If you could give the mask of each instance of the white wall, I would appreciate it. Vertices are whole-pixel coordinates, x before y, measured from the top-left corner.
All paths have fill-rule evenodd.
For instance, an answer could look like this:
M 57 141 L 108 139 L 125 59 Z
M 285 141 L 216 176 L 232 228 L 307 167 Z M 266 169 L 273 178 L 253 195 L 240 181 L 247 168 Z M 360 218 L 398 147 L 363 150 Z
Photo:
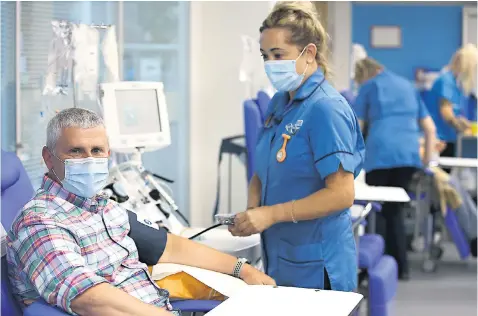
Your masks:
M 243 114 L 242 103 L 245 97 L 245 87 L 238 79 L 242 53 L 241 34 L 258 37 L 260 24 L 270 10 L 270 3 L 266 1 L 259 2 L 241 1 L 192 1 L 190 9 L 190 87 L 191 91 L 190 98 L 190 209 L 192 225 L 206 225 L 211 222 L 216 193 L 217 162 L 220 143 L 222 138 L 243 133 Z M 246 205 L 246 179 L 244 167 L 236 159 L 233 163 L 233 186 L 232 211 L 243 211 Z M 222 171 L 222 193 L 227 193 L 227 160 L 224 160 Z M 221 194 L 223 198 L 221 211 L 227 211 L 226 194 Z
M 352 18 L 352 7 L 351 2 L 336 1 L 336 2 L 328 2 L 328 31 L 332 41 L 331 48 L 332 52 L 331 61 L 333 76 L 332 80 L 335 86 L 339 91 L 350 88 L 351 58 L 351 46 L 352 36 L 351 32 Z

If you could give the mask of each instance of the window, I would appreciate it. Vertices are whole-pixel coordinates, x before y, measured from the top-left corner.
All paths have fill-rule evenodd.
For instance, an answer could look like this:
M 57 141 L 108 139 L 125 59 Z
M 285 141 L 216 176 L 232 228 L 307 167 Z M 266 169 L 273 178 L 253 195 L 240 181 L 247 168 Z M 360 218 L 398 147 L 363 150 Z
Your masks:
M 79 23 L 115 23 L 117 15 L 117 3 L 109 2 L 77 1 L 73 2 L 61 1 L 56 2 L 32 1 L 30 2 L 21 2 L 20 26 L 20 36 L 22 41 L 21 50 L 19 54 L 22 64 L 20 71 L 20 101 L 17 105 L 17 111 L 20 116 L 20 126 L 19 131 L 20 147 L 18 152 L 35 188 L 39 187 L 45 168 L 41 155 L 41 151 L 46 142 L 46 127 L 49 119 L 58 111 L 73 106 L 73 95 L 49 97 L 42 96 L 43 80 L 46 73 L 50 42 L 53 35 L 51 25 L 51 21 L 55 19 L 61 19 Z M 78 104 L 78 106 L 96 109 L 96 101 L 88 101 Z
M 172 186 L 174 198 L 181 210 L 188 210 L 189 145 L 188 128 L 189 124 L 188 113 L 188 53 L 188 39 L 189 3 L 180 1 L 165 1 L 151 2 L 129 1 L 124 3 L 124 37 L 123 68 L 124 80 L 139 81 L 163 81 L 169 112 L 172 143 L 170 147 L 154 152 L 144 154 L 143 159 L 146 169 L 176 181 Z
M 119 40 L 119 48 L 123 47 L 123 72 L 124 80 L 160 81 L 164 83 L 166 98 L 168 103 L 171 126 L 172 146 L 159 151 L 143 155 L 146 168 L 154 172 L 175 180 L 173 186 L 174 198 L 181 209 L 187 210 L 189 165 L 188 122 L 188 37 L 189 3 L 178 1 L 159 2 L 67 1 L 32 1 L 19 3 L 21 8 L 19 37 L 22 42 L 21 49 L 17 54 L 22 61 L 19 78 L 20 90 L 17 113 L 20 123 L 17 136 L 20 144 L 18 152 L 35 188 L 39 186 L 43 175 L 46 170 L 40 153 L 46 141 L 46 127 L 49 120 L 57 111 L 73 106 L 73 98 L 70 93 L 66 96 L 47 97 L 42 95 L 43 82 L 47 68 L 49 48 L 52 35 L 51 20 L 62 19 L 79 23 L 116 24 L 117 34 L 124 34 Z M 97 109 L 96 101 L 89 100 L 76 103 L 81 107 Z M 123 12 L 123 16 L 119 19 L 119 12 Z M 15 100 L 14 93 L 10 100 Z M 8 16 L 13 20 L 14 14 Z

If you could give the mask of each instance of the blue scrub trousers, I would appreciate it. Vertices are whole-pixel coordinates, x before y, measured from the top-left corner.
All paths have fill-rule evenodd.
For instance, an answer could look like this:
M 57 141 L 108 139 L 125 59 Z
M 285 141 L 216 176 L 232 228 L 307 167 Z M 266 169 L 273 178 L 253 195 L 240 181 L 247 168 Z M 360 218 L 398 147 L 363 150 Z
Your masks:
M 398 266 L 399 278 L 402 279 L 408 278 L 409 270 L 407 254 L 407 241 L 405 225 L 405 218 L 403 207 L 403 203 L 384 203 L 381 212 L 376 215 L 376 232 L 384 238 L 385 242 L 385 253 L 395 258 Z M 366 173 L 366 183 L 370 185 L 379 186 L 401 187 L 407 190 L 414 174 L 418 170 L 414 167 L 398 167 L 400 168 L 378 169 Z

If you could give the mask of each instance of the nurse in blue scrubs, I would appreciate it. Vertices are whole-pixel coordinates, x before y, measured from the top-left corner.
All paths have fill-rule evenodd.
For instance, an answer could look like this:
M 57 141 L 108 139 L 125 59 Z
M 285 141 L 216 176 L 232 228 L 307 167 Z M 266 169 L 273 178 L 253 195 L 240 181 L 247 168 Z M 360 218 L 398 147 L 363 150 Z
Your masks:
M 437 128 L 437 132 L 439 139 L 445 141 L 447 145 L 442 155 L 446 156 L 455 157 L 456 142 L 458 133 L 467 134 L 470 130 L 470 124 L 466 117 L 467 107 L 470 95 L 476 88 L 477 83 L 476 78 L 476 72 L 478 56 L 477 47 L 472 44 L 468 44 L 456 52 L 447 68 L 435 81 L 430 92 L 427 101 L 428 108 Z
M 236 215 L 235 224 L 229 228 L 234 236 L 246 236 L 261 232 L 265 270 L 279 285 L 343 291 L 353 291 L 357 286 L 357 256 L 349 208 L 354 202 L 354 179 L 361 170 L 364 157 L 364 144 L 357 118 L 349 105 L 327 80 L 328 70 L 326 57 L 327 47 L 327 36 L 310 2 L 282 2 L 277 4 L 262 25 L 260 43 L 266 72 L 272 84 L 278 91 L 271 101 L 266 115 L 267 119 L 259 137 L 256 152 L 256 170 L 249 187 L 248 210 Z
M 354 105 L 362 130 L 367 123 L 366 155 L 364 167 L 366 172 L 366 182 L 371 185 L 401 187 L 406 189 L 414 174 L 422 165 L 420 154 L 420 139 L 422 130 L 425 138 L 425 147 L 424 160 L 426 165 L 430 160 L 435 144 L 435 127 L 419 94 L 412 83 L 388 70 L 371 58 L 366 58 L 357 62 L 355 68 L 355 80 L 360 87 Z M 409 272 L 406 248 L 406 236 L 403 210 L 401 204 L 395 203 L 384 203 L 381 213 L 377 214 L 377 232 L 385 238 L 386 252 L 394 257 L 397 261 L 400 279 L 406 280 L 409 276 Z

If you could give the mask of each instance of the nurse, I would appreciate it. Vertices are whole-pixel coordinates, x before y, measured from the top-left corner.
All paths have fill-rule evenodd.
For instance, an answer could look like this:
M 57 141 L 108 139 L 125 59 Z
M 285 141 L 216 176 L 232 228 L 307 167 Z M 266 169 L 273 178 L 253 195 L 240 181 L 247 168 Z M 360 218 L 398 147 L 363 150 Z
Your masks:
M 464 105 L 468 103 L 468 98 L 473 91 L 476 95 L 478 50 L 474 44 L 467 44 L 456 52 L 452 58 L 450 63 L 443 73 L 436 79 L 429 94 L 430 94 L 427 104 L 428 108 L 437 128 L 437 132 L 438 138 L 446 142 L 446 147 L 442 155 L 453 157 L 455 153 L 457 134 L 462 133 L 468 133 L 471 125 L 465 117 L 466 110 Z
M 364 144 L 357 120 L 351 107 L 326 79 L 329 72 L 326 59 L 328 38 L 310 2 L 284 2 L 277 4 L 260 28 L 260 44 L 267 74 L 272 84 L 278 91 L 271 100 L 266 115 L 267 119 L 259 137 L 256 152 L 256 170 L 249 187 L 247 211 L 237 214 L 234 226 L 229 228 L 234 236 L 246 236 L 261 232 L 265 270 L 279 285 L 345 291 L 353 291 L 357 285 L 357 256 L 349 208 L 354 202 L 354 178 L 360 172 L 364 156 Z
M 435 144 L 435 127 L 419 94 L 412 83 L 388 70 L 371 58 L 365 58 L 356 63 L 355 70 L 355 81 L 360 86 L 354 105 L 362 130 L 367 123 L 366 154 L 364 167 L 366 172 L 366 182 L 371 185 L 401 187 L 406 189 L 414 174 L 422 165 L 420 154 L 420 139 L 422 130 L 425 138 L 424 163 L 428 164 L 431 159 Z M 397 260 L 400 279 L 405 280 L 409 278 L 409 272 L 406 248 L 407 243 L 406 238 L 404 215 L 401 203 L 384 203 L 381 213 L 377 214 L 377 232 L 383 236 L 386 244 L 386 252 Z

